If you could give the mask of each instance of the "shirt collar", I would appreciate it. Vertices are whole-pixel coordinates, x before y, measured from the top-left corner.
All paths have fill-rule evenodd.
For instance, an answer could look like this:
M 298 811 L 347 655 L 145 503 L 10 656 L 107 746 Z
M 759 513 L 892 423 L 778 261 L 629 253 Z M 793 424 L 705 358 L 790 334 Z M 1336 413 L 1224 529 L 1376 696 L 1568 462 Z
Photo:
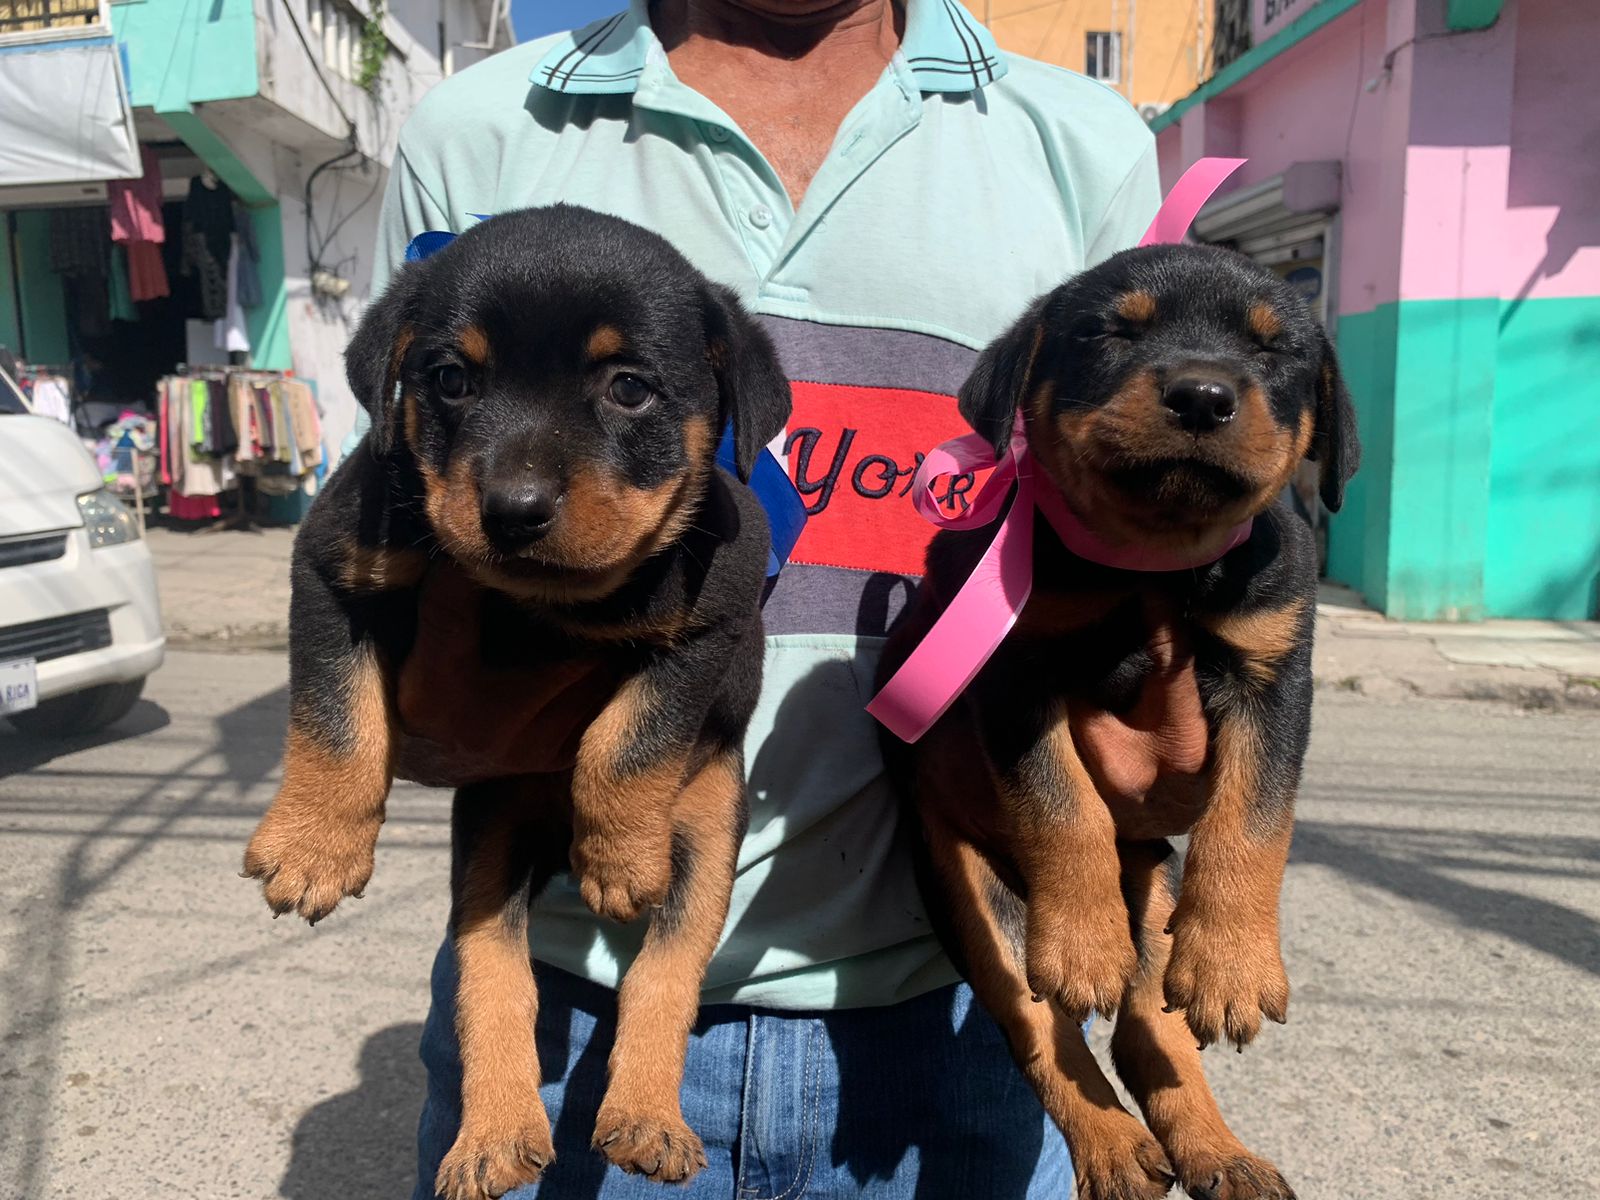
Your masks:
M 648 61 L 664 52 L 648 22 L 648 0 L 630 0 L 629 8 L 562 36 L 532 71 L 532 82 L 549 90 L 571 94 L 633 94 Z M 1007 68 L 989 31 L 973 18 L 958 0 L 906 0 L 906 22 L 900 53 L 922 92 L 973 92 L 1003 76 Z

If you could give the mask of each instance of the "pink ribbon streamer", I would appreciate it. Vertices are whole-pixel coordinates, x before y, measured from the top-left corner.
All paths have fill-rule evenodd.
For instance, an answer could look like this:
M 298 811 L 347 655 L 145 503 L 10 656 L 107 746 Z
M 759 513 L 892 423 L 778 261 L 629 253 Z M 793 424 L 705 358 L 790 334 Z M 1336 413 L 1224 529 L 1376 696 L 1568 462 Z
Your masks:
M 1031 594 L 1033 579 L 1032 549 L 1035 511 L 1041 511 L 1065 546 L 1080 557 L 1117 569 L 1158 572 L 1188 569 L 1214 561 L 1249 537 L 1251 521 L 1234 528 L 1222 553 L 1196 561 L 1105 543 L 1080 522 L 1048 479 L 1041 480 L 1027 446 L 1023 416 L 1019 412 L 1007 450 L 997 461 L 994 450 L 978 433 L 949 440 L 928 453 L 914 480 L 912 494 L 919 515 L 938 527 L 963 531 L 994 522 L 1015 485 L 1015 498 L 976 568 L 910 656 L 867 706 L 867 711 L 905 742 L 916 742 L 948 710 L 1011 631 Z M 1245 159 L 1206 158 L 1192 165 L 1169 193 L 1139 245 L 1182 242 L 1198 211 Z M 950 517 L 940 510 L 932 485 L 942 476 L 994 469 L 964 514 Z

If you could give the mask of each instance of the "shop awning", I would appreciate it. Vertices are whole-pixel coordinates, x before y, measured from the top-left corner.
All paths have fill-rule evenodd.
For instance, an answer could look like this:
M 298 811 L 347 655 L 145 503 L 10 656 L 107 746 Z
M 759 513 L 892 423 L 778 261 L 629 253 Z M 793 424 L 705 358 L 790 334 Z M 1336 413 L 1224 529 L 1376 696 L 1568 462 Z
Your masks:
M 112 38 L 0 48 L 0 186 L 76 183 L 137 177 L 141 170 L 138 146 L 120 54 Z

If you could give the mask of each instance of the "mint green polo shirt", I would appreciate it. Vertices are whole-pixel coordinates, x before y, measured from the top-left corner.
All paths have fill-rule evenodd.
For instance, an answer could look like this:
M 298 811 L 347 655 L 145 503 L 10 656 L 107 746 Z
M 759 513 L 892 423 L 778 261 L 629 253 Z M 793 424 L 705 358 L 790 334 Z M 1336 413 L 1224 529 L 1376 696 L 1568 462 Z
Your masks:
M 567 201 L 614 214 L 663 234 L 708 276 L 736 289 L 773 335 L 796 399 L 787 433 L 775 442 L 812 516 L 764 611 L 768 634 L 763 695 L 746 744 L 751 815 L 725 934 L 707 973 L 704 998 L 792 1010 L 892 1004 L 956 978 L 932 935 L 912 875 L 906 829 L 882 773 L 875 723 L 865 714 L 883 635 L 914 588 L 930 531 L 906 497 L 921 451 L 965 431 L 953 399 L 979 351 L 1044 290 L 1139 239 L 1159 204 L 1154 138 L 1123 98 L 1083 76 L 998 51 L 988 33 L 954 0 L 908 0 L 902 47 L 843 123 L 797 212 L 764 156 L 721 109 L 675 77 L 640 0 L 632 8 L 572 33 L 520 45 L 448 79 L 429 92 L 402 130 L 380 221 L 377 284 L 400 264 L 407 241 L 423 230 L 464 230 L 482 214 Z M 538 901 L 529 933 L 532 956 L 613 987 L 639 945 L 643 924 L 620 928 L 594 919 L 565 880 Z M 956 510 L 970 481 L 952 480 L 943 502 Z

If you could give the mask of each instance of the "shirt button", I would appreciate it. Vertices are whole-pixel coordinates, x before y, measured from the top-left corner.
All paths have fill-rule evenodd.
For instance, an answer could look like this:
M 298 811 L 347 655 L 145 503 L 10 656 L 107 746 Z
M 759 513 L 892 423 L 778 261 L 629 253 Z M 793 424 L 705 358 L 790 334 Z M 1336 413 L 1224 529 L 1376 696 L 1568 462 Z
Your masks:
M 749 211 L 748 218 L 753 227 L 760 229 L 767 229 L 773 222 L 773 213 L 769 208 L 763 205 L 757 205 Z
M 722 143 L 728 141 L 731 135 L 727 129 L 719 125 L 711 124 L 706 125 L 706 131 L 711 140 L 715 142 Z

